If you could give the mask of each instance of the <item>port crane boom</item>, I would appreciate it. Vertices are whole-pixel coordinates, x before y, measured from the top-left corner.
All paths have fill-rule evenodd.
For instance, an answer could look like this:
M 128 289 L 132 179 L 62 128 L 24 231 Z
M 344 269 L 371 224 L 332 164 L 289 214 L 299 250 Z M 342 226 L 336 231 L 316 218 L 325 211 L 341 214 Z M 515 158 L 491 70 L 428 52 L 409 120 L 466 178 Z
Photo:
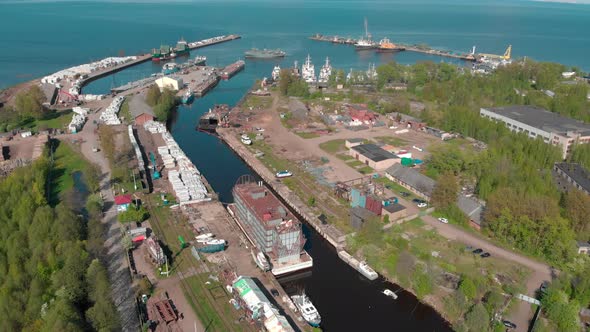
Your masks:
M 511 59 L 511 53 L 512 45 L 509 45 L 503 55 L 489 54 L 480 53 L 479 56 L 488 58 L 492 59 L 509 60 Z

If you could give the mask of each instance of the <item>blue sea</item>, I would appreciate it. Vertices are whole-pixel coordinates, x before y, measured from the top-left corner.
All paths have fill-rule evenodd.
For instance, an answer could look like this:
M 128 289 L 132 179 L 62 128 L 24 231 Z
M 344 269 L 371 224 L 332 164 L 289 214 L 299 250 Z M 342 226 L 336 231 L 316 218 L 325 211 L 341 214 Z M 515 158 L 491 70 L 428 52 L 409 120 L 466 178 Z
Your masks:
M 406 52 L 379 55 L 373 52 L 356 52 L 352 47 L 312 41 L 307 38 L 316 33 L 358 37 L 364 33 L 363 21 L 366 16 L 374 39 L 387 37 L 396 42 L 412 44 L 424 43 L 437 48 L 466 52 L 475 45 L 480 52 L 501 54 L 511 43 L 514 56 L 559 62 L 590 71 L 590 37 L 588 30 L 590 19 L 590 5 L 582 5 L 526 1 L 440 0 L 349 1 L 344 0 L 224 1 L 30 1 L 0 2 L 0 89 L 76 65 L 112 56 L 144 53 L 161 44 L 173 44 L 181 37 L 193 41 L 219 35 L 240 34 L 242 39 L 193 51 L 190 56 L 205 55 L 209 65 L 224 66 L 242 57 L 244 51 L 250 48 L 281 48 L 289 54 L 284 60 L 247 61 L 245 69 L 228 81 L 223 81 L 203 98 L 195 100 L 192 105 L 179 107 L 170 125 L 171 132 L 183 150 L 209 181 L 223 202 L 232 202 L 231 189 L 240 175 L 252 172 L 244 162 L 215 137 L 195 131 L 198 118 L 216 103 L 235 104 L 259 77 L 270 76 L 273 65 L 291 66 L 295 60 L 301 64 L 309 53 L 317 68 L 328 56 L 334 67 L 344 69 L 366 69 L 370 63 L 378 64 L 393 61 L 408 64 L 423 60 L 461 62 L 438 57 Z M 381 279 L 370 282 L 337 258 L 335 250 L 312 229 L 304 226 L 307 239 L 306 248 L 315 261 L 311 273 L 280 282 L 289 292 L 305 290 L 321 313 L 323 331 L 450 331 L 448 324 L 431 308 L 422 304 L 412 295 Z M 107 94 L 111 88 L 161 71 L 161 65 L 147 62 L 93 82 L 83 89 L 85 93 Z M 398 291 L 399 299 L 394 302 L 380 293 L 385 288 Z
M 560 62 L 590 70 L 590 36 L 588 30 L 590 19 L 590 5 L 511 0 L 490 1 L 484 0 L 372 0 L 364 1 L 342 0 L 283 0 L 279 1 L 259 0 L 242 1 L 236 0 L 203 1 L 0 1 L 0 88 L 47 74 L 63 68 L 118 54 L 135 54 L 148 51 L 162 43 L 172 44 L 181 37 L 191 41 L 222 34 L 236 33 L 245 37 L 242 41 L 221 46 L 216 55 L 219 62 L 240 57 L 245 49 L 252 47 L 281 48 L 302 60 L 308 52 L 317 62 L 327 55 L 343 53 L 343 57 L 333 57 L 334 64 L 349 67 L 364 67 L 368 62 L 380 60 L 357 55 L 349 49 L 339 49 L 326 44 L 324 48 L 306 39 L 310 34 L 319 33 L 358 37 L 364 32 L 363 17 L 368 19 L 370 31 L 376 40 L 387 35 L 392 41 L 407 43 L 425 43 L 434 47 L 457 51 L 469 51 L 474 46 L 483 53 L 502 53 L 509 44 L 513 45 L 513 54 L 517 57 L 527 56 L 539 60 Z M 429 58 L 406 52 L 395 56 L 396 62 L 409 63 Z

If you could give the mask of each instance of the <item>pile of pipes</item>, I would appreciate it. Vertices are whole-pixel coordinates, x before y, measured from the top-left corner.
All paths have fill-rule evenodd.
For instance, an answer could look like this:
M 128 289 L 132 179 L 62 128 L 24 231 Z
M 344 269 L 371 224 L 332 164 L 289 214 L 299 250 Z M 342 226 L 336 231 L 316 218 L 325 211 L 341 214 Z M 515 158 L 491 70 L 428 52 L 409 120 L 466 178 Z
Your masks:
M 163 133 L 167 132 L 165 125 L 162 123 L 154 121 L 148 121 L 144 123 L 144 128 L 148 131 L 153 134 L 159 133 Z
M 74 78 L 80 77 L 81 78 L 85 78 L 89 74 L 99 70 L 112 67 L 132 61 L 138 58 L 135 56 L 131 56 L 127 57 L 109 57 L 102 60 L 65 69 L 62 70 L 50 75 L 43 77 L 41 81 L 42 83 L 46 83 L 55 84 L 67 77 Z
M 70 123 L 68 126 L 68 130 L 72 133 L 77 133 L 83 126 L 86 121 L 86 117 L 90 109 L 78 107 L 75 107 L 71 110 L 75 113 L 74 114 Z
M 181 149 L 170 133 L 166 129 L 165 125 L 161 123 L 153 121 L 149 121 L 144 124 L 144 128 L 152 134 L 161 134 L 166 145 L 157 148 L 158 152 L 162 159 L 165 167 L 169 169 L 168 174 L 168 178 L 178 200 L 181 205 L 211 200 L 207 194 L 207 190 L 201 179 L 200 172 L 188 158 Z
M 117 125 L 121 124 L 121 122 L 117 115 L 125 98 L 124 96 L 119 96 L 114 98 L 111 104 L 101 113 L 100 118 L 101 121 L 108 125 Z
M 102 99 L 106 98 L 106 95 L 98 95 L 86 94 L 82 94 L 84 95 L 79 95 L 78 100 L 89 101 L 104 100 Z
M 132 125 L 128 125 L 128 132 L 130 140 L 131 143 L 134 149 L 138 162 L 138 166 L 141 171 L 145 170 L 145 166 L 143 158 L 136 139 L 134 135 Z

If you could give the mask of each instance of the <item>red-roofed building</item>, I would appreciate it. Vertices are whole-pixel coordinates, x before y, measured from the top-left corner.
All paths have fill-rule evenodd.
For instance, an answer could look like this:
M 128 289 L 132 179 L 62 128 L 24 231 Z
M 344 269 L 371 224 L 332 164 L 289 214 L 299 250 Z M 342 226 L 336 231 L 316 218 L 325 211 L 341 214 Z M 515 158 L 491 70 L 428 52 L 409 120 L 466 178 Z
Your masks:
M 132 197 L 129 193 L 125 195 L 121 195 L 115 196 L 114 200 L 117 207 L 117 212 L 127 211 L 127 210 L 132 202 Z
M 369 125 L 373 125 L 377 118 L 377 114 L 367 109 L 366 105 L 362 104 L 358 105 L 349 105 L 348 107 L 349 115 L 351 118 L 350 126 Z

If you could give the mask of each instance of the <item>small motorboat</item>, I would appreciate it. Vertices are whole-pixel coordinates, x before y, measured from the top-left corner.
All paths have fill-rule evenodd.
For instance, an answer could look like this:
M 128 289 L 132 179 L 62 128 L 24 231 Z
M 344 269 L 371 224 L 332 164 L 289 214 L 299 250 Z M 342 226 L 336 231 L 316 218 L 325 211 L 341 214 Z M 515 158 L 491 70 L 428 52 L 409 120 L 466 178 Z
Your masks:
M 389 289 L 385 289 L 381 292 L 385 295 L 393 298 L 394 300 L 398 298 L 398 296 L 394 293 L 396 292 L 394 292 Z

